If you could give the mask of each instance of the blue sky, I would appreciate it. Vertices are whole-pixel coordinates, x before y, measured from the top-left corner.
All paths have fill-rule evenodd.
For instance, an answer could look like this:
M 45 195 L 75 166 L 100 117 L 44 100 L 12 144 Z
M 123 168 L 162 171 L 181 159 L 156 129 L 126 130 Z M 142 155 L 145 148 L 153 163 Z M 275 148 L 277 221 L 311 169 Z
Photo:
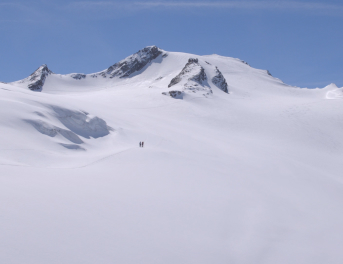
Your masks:
M 323 87 L 332 82 L 343 87 L 343 54 L 342 50 L 343 36 L 343 4 L 341 0 L 311 1 L 208 1 L 203 0 L 193 1 L 142 1 L 138 0 L 114 1 L 110 0 L 96 1 L 37 0 L 33 1 L 0 0 L 0 81 L 8 82 L 18 80 L 26 77 L 42 64 L 48 64 L 49 68 L 56 73 L 90 73 L 102 70 L 148 45 L 155 45 L 167 51 L 179 51 L 202 55 L 213 54 L 239 58 L 246 61 L 255 68 L 267 69 L 275 76 L 292 85 L 303 87 Z

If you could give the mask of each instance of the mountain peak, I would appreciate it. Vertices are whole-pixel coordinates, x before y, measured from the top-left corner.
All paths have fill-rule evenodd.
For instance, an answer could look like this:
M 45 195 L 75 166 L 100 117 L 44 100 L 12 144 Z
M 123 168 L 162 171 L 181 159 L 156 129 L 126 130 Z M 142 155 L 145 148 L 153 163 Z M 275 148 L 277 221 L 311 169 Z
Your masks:
M 38 72 L 40 73 L 44 73 L 51 74 L 53 73 L 48 67 L 46 64 L 44 64 L 40 66 L 35 72 L 31 74 L 31 76 Z
M 156 46 L 148 46 L 143 49 L 130 56 L 119 62 L 113 65 L 106 70 L 99 74 L 106 78 L 106 75 L 110 75 L 110 78 L 119 77 L 121 78 L 128 77 L 134 73 L 141 70 L 148 64 L 161 55 L 164 51 L 160 49 Z
M 49 67 L 45 64 L 43 64 L 33 73 L 28 77 L 29 84 L 28 87 L 30 90 L 37 91 L 41 91 L 43 87 L 47 76 L 54 73 L 48 68 Z

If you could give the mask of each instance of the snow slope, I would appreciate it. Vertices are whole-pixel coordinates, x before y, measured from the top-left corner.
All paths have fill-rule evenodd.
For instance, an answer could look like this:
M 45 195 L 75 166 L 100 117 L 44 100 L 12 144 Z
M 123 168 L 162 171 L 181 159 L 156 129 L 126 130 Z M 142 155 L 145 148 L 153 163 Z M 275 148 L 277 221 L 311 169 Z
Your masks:
M 233 263 L 237 264 L 254 263 L 273 264 L 278 263 L 342 263 L 343 259 L 343 180 L 342 173 L 343 143 L 342 88 L 331 85 L 321 89 L 311 89 L 292 87 L 269 75 L 267 71 L 255 69 L 240 60 L 216 55 L 203 56 L 174 52 L 166 52 L 152 45 L 99 73 L 59 75 L 44 66 L 27 79 L 9 84 L 0 83 L 0 147 L 0 263 L 30 264 L 51 263 L 61 264 L 78 263 Z M 32 90 L 32 83 L 42 79 L 41 88 Z M 138 148 L 139 141 L 145 141 L 145 148 Z M 177 76 L 180 81 L 168 87 Z

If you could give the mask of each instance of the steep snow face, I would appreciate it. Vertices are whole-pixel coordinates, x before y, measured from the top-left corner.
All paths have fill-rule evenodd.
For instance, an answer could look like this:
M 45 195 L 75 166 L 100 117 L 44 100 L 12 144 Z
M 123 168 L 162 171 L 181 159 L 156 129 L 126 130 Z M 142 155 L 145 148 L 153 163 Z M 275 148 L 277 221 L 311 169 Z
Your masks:
M 19 82 L 24 84 L 27 85 L 28 88 L 33 91 L 42 91 L 46 78 L 50 75 L 54 73 L 48 69 L 47 65 L 45 65 L 45 64 L 41 66 L 33 73 L 27 78 Z
M 151 46 L 143 49 L 121 61 L 108 68 L 108 69 L 98 74 L 91 76 L 94 77 L 101 76 L 105 77 L 109 76 L 111 78 L 117 77 L 122 78 L 128 77 L 132 74 L 141 70 L 148 64 L 162 54 L 164 51 L 155 46 Z

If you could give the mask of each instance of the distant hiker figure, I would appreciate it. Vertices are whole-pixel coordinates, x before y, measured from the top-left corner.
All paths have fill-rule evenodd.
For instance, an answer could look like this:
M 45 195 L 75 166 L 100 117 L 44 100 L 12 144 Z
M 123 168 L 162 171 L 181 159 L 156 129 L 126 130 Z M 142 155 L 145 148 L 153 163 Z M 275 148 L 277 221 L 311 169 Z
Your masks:
M 141 143 L 140 141 L 139 146 L 142 147 L 142 142 Z
M 142 147 L 144 147 L 144 142 L 142 142 Z

